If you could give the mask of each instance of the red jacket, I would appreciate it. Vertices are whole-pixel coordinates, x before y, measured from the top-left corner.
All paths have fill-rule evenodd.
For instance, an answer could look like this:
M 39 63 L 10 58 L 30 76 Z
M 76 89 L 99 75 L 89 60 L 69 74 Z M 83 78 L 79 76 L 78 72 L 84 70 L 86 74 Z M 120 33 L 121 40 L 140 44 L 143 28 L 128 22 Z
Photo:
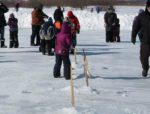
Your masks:
M 67 14 L 72 24 L 72 31 L 71 29 L 72 34 L 76 34 L 76 31 L 77 33 L 80 29 L 80 24 L 78 18 L 71 12 L 73 11 L 69 11 L 68 14 Z

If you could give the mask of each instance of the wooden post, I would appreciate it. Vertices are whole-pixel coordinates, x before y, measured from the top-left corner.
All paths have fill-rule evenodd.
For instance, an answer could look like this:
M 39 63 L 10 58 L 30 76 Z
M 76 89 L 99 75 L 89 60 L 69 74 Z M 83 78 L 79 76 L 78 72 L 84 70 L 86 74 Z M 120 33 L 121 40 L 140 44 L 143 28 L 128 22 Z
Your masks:
M 87 64 L 85 59 L 85 75 L 86 81 L 86 85 L 89 86 L 89 85 L 88 77 L 89 79 L 88 74 L 87 72 L 88 72 L 87 68 Z
M 75 103 L 74 92 L 74 85 L 72 77 L 72 66 L 70 64 L 70 73 L 71 81 L 70 79 L 71 91 L 71 103 L 72 107 L 75 107 Z
M 88 61 L 86 57 L 86 68 L 88 77 L 91 77 L 91 74 L 89 70 Z
M 85 53 L 83 48 L 83 55 L 84 53 L 83 61 L 84 73 L 84 77 L 86 75 L 86 71 L 85 64 L 85 57 L 86 59 Z
M 75 62 L 77 65 L 76 53 L 76 48 L 74 48 L 74 52 Z
M 84 58 L 84 74 L 86 81 L 86 85 L 89 86 L 89 84 L 87 72 L 88 72 L 87 69 L 87 62 L 86 55 L 84 51 L 84 50 L 83 48 Z

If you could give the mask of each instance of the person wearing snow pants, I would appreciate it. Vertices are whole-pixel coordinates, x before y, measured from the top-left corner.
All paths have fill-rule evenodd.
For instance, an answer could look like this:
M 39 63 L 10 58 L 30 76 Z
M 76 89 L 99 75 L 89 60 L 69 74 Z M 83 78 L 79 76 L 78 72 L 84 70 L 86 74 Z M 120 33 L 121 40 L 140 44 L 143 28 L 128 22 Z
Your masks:
M 18 31 L 10 31 L 10 43 L 9 47 L 12 48 L 12 47 L 17 48 L 18 48 L 19 44 L 18 39 Z
M 144 12 L 140 13 L 137 17 L 136 20 L 133 21 L 132 30 L 131 41 L 134 45 L 136 42 L 136 37 L 139 32 L 140 32 L 140 40 L 141 44 L 140 49 L 140 59 L 142 66 L 143 70 L 142 71 L 142 75 L 143 77 L 147 77 L 149 68 L 149 60 L 148 60 L 150 56 L 150 34 L 149 30 L 150 26 L 150 0 L 148 0 L 146 3 L 146 7 Z
M 0 45 L 2 48 L 5 44 L 3 43 L 5 42 L 4 35 L 4 31 L 5 29 L 3 25 L 1 28 L 0 26 L 0 41 L 1 45 Z
M 70 79 L 70 67 L 71 63 L 70 62 L 69 55 L 64 56 L 58 55 L 56 55 L 56 63 L 54 67 L 54 76 L 55 78 L 60 77 L 60 71 L 62 63 L 63 61 L 64 67 L 64 75 L 66 79 Z
M 5 15 L 4 14 L 8 12 L 9 9 L 8 9 L 6 5 L 5 6 L 1 0 L 0 3 L 0 46 L 1 48 L 5 48 L 8 46 L 5 46 L 5 37 L 4 39 L 5 26 L 7 25 L 6 22 Z
M 142 68 L 146 70 L 147 72 L 149 68 L 149 64 L 150 50 L 150 45 L 142 45 L 141 43 L 140 54 L 140 59 L 142 66 Z
M 10 43 L 9 47 L 11 48 L 15 47 L 13 48 L 18 48 L 19 44 L 18 37 L 18 19 L 16 18 L 15 17 L 13 13 L 11 13 L 7 24 L 9 25 L 10 37 Z
M 31 46 L 38 45 L 40 45 L 40 37 L 39 33 L 41 26 L 42 25 L 32 25 L 32 29 L 31 42 Z M 35 39 L 36 37 L 36 44 L 34 44 Z
M 61 76 L 60 71 L 62 63 L 63 61 L 64 67 L 64 76 L 67 80 L 70 79 L 70 66 L 71 64 L 69 56 L 69 51 L 71 47 L 72 43 L 71 32 L 71 28 L 68 23 L 64 22 L 62 25 L 62 27 L 60 33 L 57 34 L 55 42 L 55 52 L 56 62 L 54 66 L 54 77 L 57 78 Z
M 116 22 L 115 24 L 117 18 L 117 14 L 115 13 L 115 9 L 111 6 L 110 6 L 107 11 L 104 15 L 104 19 L 106 32 L 106 42 L 114 42 L 113 36 L 114 38 L 114 32 L 115 26 Z
M 40 44 L 40 38 L 39 33 L 41 26 L 44 22 L 44 18 L 48 18 L 48 17 L 43 11 L 43 5 L 41 4 L 39 4 L 38 7 L 35 7 L 31 14 L 32 14 L 32 29 L 31 40 L 30 44 L 31 42 L 31 46 L 36 46 L 34 45 L 39 46 Z M 34 39 L 35 40 L 36 37 L 36 45 L 35 43 Z

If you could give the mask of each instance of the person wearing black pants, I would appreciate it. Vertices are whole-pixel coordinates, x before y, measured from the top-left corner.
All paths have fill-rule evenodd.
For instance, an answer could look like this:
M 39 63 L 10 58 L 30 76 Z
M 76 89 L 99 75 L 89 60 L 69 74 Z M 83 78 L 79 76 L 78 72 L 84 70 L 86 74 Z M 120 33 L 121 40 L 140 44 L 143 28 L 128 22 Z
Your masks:
M 104 19 L 106 32 L 106 42 L 114 42 L 114 38 L 113 40 L 114 35 L 114 31 L 117 18 L 117 14 L 115 13 L 115 9 L 111 6 L 110 6 L 107 11 L 104 15 Z
M 6 23 L 5 16 L 4 14 L 8 12 L 9 9 L 8 9 L 6 5 L 2 4 L 4 3 L 0 1 L 0 46 L 1 48 L 5 48 L 8 46 L 5 46 L 5 40 L 4 35 Z
M 71 69 L 70 68 L 71 64 L 69 56 L 69 51 L 71 47 L 72 43 L 71 32 L 71 28 L 67 22 L 64 22 L 62 25 L 61 32 L 57 34 L 55 42 L 55 52 L 56 62 L 54 66 L 54 77 L 57 78 L 61 76 L 60 71 L 62 63 L 63 61 L 64 67 L 64 76 L 66 80 L 69 80 L 71 78 L 70 71 Z
M 142 67 L 142 75 L 143 77 L 147 77 L 149 68 L 149 64 L 150 50 L 150 34 L 149 30 L 150 26 L 150 0 L 148 0 L 146 3 L 146 7 L 144 12 L 140 13 L 133 22 L 132 28 L 131 41 L 134 45 L 136 42 L 136 36 L 139 34 L 141 46 L 140 47 L 140 59 Z
M 31 42 L 31 46 L 38 45 L 40 45 L 40 37 L 39 33 L 41 26 L 42 25 L 32 25 L 32 29 Z M 36 44 L 34 44 L 35 39 L 36 37 Z
M 31 46 L 40 46 L 40 38 L 39 33 L 41 26 L 44 22 L 44 18 L 48 18 L 48 17 L 43 11 L 43 5 L 41 4 L 39 4 L 37 8 L 36 6 L 32 12 L 32 27 L 31 42 Z M 36 43 L 35 45 L 34 41 L 36 37 Z
M 19 44 L 18 39 L 18 31 L 10 31 L 10 43 L 9 47 L 12 48 L 12 47 L 17 48 L 18 48 Z
M 63 61 L 64 69 L 64 76 L 67 76 L 64 78 L 69 79 L 70 79 L 70 67 L 71 63 L 70 62 L 69 55 L 64 56 L 56 55 L 56 63 L 54 67 L 54 77 L 56 78 L 60 77 L 60 71 L 62 63 Z
M 18 39 L 18 19 L 16 18 L 15 17 L 13 13 L 11 13 L 7 24 L 9 25 L 10 37 L 10 43 L 9 47 L 11 48 L 15 47 L 13 48 L 18 48 L 19 44 Z

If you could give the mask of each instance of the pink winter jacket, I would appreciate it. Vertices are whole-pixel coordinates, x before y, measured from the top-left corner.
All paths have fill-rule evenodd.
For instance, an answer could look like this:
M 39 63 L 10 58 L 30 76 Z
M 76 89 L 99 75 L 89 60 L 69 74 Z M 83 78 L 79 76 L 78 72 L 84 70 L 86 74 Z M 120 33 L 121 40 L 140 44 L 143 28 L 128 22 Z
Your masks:
M 62 25 L 61 32 L 57 34 L 55 44 L 55 53 L 58 55 L 69 55 L 69 51 L 72 43 L 71 32 L 71 26 L 70 28 L 69 24 L 64 22 Z

